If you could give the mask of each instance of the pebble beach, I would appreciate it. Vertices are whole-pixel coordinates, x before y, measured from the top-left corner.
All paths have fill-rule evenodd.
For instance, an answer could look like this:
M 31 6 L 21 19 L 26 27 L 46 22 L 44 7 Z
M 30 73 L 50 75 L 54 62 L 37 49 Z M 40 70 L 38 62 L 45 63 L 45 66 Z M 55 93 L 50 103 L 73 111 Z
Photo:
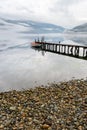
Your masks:
M 19 91 L 14 90 L 7 92 L 0 92 L 0 130 L 87 130 L 87 80 L 82 79 L 78 80 L 72 79 L 74 80 L 66 81 L 68 82 L 53 83 L 46 86 L 39 86 L 32 89 L 25 90 Z

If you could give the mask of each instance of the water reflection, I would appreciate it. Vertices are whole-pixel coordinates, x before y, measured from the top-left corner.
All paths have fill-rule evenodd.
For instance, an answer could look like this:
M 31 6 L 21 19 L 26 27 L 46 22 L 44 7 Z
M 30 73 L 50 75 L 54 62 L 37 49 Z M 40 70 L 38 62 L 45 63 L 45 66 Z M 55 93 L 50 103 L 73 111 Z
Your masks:
M 71 41 L 78 43 L 76 44 L 86 45 L 87 47 L 87 35 L 80 35 L 82 34 L 78 35 L 73 35 L 69 34 L 71 35 L 65 35 L 64 38 L 66 40 L 73 40 Z
M 14 39 L 7 38 L 8 41 L 4 41 L 3 42 L 4 38 L 0 40 L 2 40 L 2 42 L 0 42 L 0 50 L 5 50 L 1 52 L 0 53 L 0 91 L 7 91 L 11 89 L 15 89 L 19 90 L 23 88 L 25 89 L 28 88 L 43 84 L 45 85 L 46 84 L 49 82 L 55 82 L 67 80 L 72 79 L 72 77 L 79 78 L 83 78 L 87 76 L 87 61 L 82 60 L 73 58 L 74 57 L 69 57 L 62 55 L 56 55 L 53 53 L 46 52 L 46 53 L 39 51 L 31 49 L 31 47 L 30 46 L 32 41 L 36 38 L 38 38 L 38 35 L 30 35 L 24 36 L 26 35 L 21 36 L 16 34 Z M 55 42 L 57 42 L 56 43 L 60 41 L 64 44 L 78 44 L 80 43 L 76 43 L 72 40 L 67 39 L 67 37 L 65 41 L 65 38 L 62 34 L 61 36 L 56 34 L 52 35 L 53 34 L 47 35 L 48 34 L 45 35 L 46 41 Z

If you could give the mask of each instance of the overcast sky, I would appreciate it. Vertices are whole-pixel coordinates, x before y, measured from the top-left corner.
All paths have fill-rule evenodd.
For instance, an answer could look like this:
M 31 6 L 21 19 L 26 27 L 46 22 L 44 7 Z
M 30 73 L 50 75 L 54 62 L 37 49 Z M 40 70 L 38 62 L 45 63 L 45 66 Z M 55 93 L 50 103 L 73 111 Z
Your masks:
M 76 25 L 78 25 L 87 22 L 87 0 L 0 0 L 0 17 L 16 18 L 27 19 L 37 21 L 47 22 L 59 25 L 70 28 Z

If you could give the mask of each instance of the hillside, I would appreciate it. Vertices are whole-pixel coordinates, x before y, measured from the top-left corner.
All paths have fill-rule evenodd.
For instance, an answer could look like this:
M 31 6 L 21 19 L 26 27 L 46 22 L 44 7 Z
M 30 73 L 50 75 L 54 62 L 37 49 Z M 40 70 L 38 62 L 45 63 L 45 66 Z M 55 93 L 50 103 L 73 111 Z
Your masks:
M 75 27 L 72 29 L 71 30 L 71 31 L 76 32 L 87 32 L 87 23 L 80 25 Z
M 21 33 L 32 33 L 30 34 L 35 33 L 61 33 L 65 30 L 64 29 L 63 27 L 48 23 L 44 23 L 38 22 L 27 20 L 14 20 L 1 18 L 0 21 L 0 28 L 3 26 L 5 30 L 7 27 L 8 26 L 16 26 L 14 25 L 20 26 L 26 28 L 23 32 L 22 30 Z

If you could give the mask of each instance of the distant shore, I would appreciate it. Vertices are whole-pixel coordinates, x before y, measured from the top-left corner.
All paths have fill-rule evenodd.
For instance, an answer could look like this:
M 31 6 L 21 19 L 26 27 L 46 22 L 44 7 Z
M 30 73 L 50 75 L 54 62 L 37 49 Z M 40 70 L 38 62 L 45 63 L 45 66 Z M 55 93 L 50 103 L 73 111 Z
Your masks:
M 11 129 L 14 130 L 77 130 L 86 130 L 87 128 L 87 80 L 82 79 L 80 80 L 71 80 L 67 82 L 61 82 L 57 84 L 55 83 L 51 84 L 48 86 L 42 86 L 31 89 L 20 91 L 12 90 L 14 91 L 4 92 L 0 92 L 0 129 L 2 130 L 6 129 L 7 130 Z

